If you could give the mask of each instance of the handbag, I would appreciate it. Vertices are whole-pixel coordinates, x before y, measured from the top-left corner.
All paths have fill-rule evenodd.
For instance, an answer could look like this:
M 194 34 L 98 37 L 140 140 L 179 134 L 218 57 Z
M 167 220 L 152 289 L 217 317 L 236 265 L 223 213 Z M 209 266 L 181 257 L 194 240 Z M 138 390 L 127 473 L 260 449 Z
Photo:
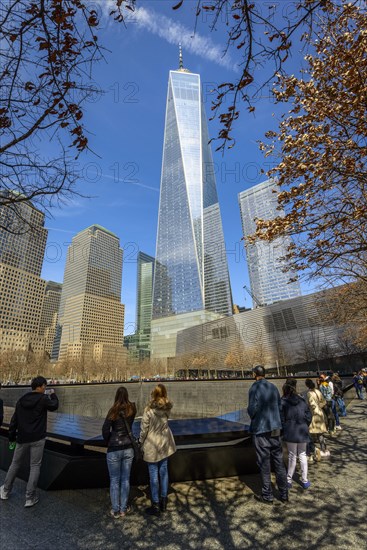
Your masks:
M 132 433 L 129 425 L 123 413 L 121 413 L 121 415 L 124 421 L 128 435 L 131 441 L 134 452 L 134 460 L 139 461 L 143 460 L 143 452 L 142 447 L 138 439 L 136 439 Z

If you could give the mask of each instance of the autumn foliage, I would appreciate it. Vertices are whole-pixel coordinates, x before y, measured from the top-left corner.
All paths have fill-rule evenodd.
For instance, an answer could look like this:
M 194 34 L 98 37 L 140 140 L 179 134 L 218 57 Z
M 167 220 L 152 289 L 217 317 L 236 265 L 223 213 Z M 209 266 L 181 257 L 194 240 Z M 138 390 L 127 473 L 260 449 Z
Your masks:
M 286 235 L 292 236 L 294 243 L 289 247 L 287 257 L 289 268 L 304 272 L 311 277 L 325 277 L 340 281 L 358 280 L 367 283 L 366 259 L 367 249 L 367 59 L 367 13 L 361 4 L 344 4 L 333 7 L 323 19 L 322 30 L 317 40 L 313 40 L 314 53 L 306 56 L 307 68 L 302 76 L 279 77 L 275 93 L 276 99 L 289 108 L 276 132 L 268 132 L 269 141 L 261 146 L 267 156 L 280 159 L 268 175 L 278 181 L 281 191 L 278 197 L 279 209 L 284 209 L 287 214 L 269 221 L 257 219 L 257 232 L 252 238 L 269 240 Z

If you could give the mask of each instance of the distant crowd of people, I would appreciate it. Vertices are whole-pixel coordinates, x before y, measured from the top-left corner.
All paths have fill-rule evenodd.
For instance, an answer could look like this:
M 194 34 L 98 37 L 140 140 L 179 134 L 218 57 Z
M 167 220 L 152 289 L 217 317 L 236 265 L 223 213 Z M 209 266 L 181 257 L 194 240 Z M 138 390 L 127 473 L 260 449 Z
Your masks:
M 253 370 L 254 384 L 250 387 L 248 399 L 248 411 L 251 421 L 249 430 L 252 435 L 262 482 L 262 493 L 254 495 L 255 499 L 266 504 L 272 504 L 274 499 L 271 481 L 271 461 L 273 461 L 280 501 L 287 503 L 292 485 L 298 459 L 301 473 L 300 483 L 305 490 L 311 486 L 308 476 L 308 464 L 330 456 L 325 436 L 335 434 L 342 429 L 339 418 L 347 415 L 343 394 L 343 385 L 338 373 L 331 376 L 322 373 L 317 380 L 305 379 L 306 394 L 297 393 L 297 379 L 288 377 L 282 389 L 282 398 L 275 385 L 265 378 L 265 367 L 258 365 Z M 151 505 L 145 510 L 148 515 L 158 516 L 167 510 L 168 478 L 168 459 L 176 450 L 174 438 L 167 421 L 173 406 L 167 395 L 167 388 L 160 382 L 152 391 L 150 400 L 143 412 L 139 439 L 135 439 L 132 429 L 137 410 L 135 403 L 130 401 L 127 389 L 123 386 L 119 387 L 102 427 L 102 435 L 107 447 L 107 463 L 110 479 L 111 516 L 115 519 L 123 518 L 129 511 L 130 476 L 133 459 L 143 458 L 148 467 L 150 483 Z M 47 411 L 57 411 L 59 402 L 53 389 L 47 389 L 47 380 L 41 375 L 32 380 L 31 391 L 22 396 L 17 403 L 9 427 L 9 447 L 14 449 L 14 455 L 3 484 L 0 488 L 0 500 L 7 500 L 11 492 L 15 478 L 26 455 L 30 454 L 30 472 L 27 484 L 25 507 L 33 507 L 39 500 L 36 490 L 40 472 L 47 428 Z M 367 379 L 367 373 L 362 371 L 352 377 L 357 397 L 363 400 Z M 285 468 L 282 441 L 287 445 L 288 463 Z M 3 419 L 3 405 L 0 399 L 0 426 Z

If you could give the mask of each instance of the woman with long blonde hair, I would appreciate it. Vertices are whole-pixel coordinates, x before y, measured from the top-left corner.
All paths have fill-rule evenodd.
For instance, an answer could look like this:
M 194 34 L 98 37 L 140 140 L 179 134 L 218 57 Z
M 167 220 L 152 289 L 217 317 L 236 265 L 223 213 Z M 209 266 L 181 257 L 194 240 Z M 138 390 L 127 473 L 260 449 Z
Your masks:
M 115 399 L 113 404 L 108 413 L 103 425 L 102 432 L 103 437 L 107 445 L 107 462 L 110 478 L 110 495 L 112 508 L 110 514 L 115 520 L 125 516 L 129 510 L 128 501 L 130 486 L 130 475 L 134 452 L 128 429 L 131 431 L 132 426 L 136 413 L 136 408 L 135 403 L 130 402 L 127 389 L 124 387 L 119 387 L 116 392 Z
M 166 387 L 162 384 L 158 384 L 151 393 L 151 399 L 144 411 L 141 423 L 140 441 L 144 452 L 144 459 L 147 463 L 149 472 L 151 493 L 151 506 L 145 510 L 150 515 L 160 516 L 160 512 L 165 512 L 167 507 L 168 479 L 168 457 L 172 455 L 176 450 L 174 439 L 171 431 L 168 425 L 168 418 L 173 404 L 168 400 Z

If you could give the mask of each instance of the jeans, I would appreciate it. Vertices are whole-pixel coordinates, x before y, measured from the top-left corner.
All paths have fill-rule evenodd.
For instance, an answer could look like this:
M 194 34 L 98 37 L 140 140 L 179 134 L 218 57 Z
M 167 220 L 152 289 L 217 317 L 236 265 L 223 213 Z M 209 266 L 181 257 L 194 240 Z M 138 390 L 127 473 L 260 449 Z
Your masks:
M 301 472 L 301 481 L 304 483 L 308 481 L 307 474 L 308 476 L 308 467 L 306 450 L 307 446 L 307 442 L 299 443 L 287 442 L 288 454 L 288 464 L 287 481 L 291 484 L 296 467 L 297 457 L 298 456 L 300 462 Z
M 324 434 L 320 434 L 313 433 L 311 436 L 314 442 L 319 443 L 321 451 L 325 452 L 327 449 L 325 439 L 323 435 Z
M 326 422 L 327 428 L 329 432 L 333 432 L 335 428 L 335 419 L 336 421 L 334 414 L 333 415 L 332 403 L 331 401 L 327 401 L 325 406 L 323 410 L 326 417 Z
M 344 400 L 341 396 L 337 396 L 339 397 L 335 397 L 335 400 L 337 405 L 339 409 L 340 416 L 345 417 L 347 416 L 346 408 Z
M 133 447 L 129 448 L 110 452 L 107 453 L 107 463 L 110 479 L 110 494 L 112 509 L 115 513 L 126 511 L 130 488 L 130 475 L 134 454 Z
M 309 440 L 306 445 L 307 445 L 306 450 L 306 454 L 309 456 L 313 455 L 315 452 L 315 445 L 310 433 L 309 438 Z
M 359 385 L 355 386 L 357 397 L 358 399 L 363 400 L 364 400 L 364 398 L 363 385 Z
M 262 480 L 262 495 L 265 500 L 273 500 L 273 496 L 271 482 L 271 458 L 273 461 L 277 485 L 280 493 L 281 498 L 287 498 L 288 494 L 286 471 L 283 459 L 282 445 L 279 437 L 271 437 L 271 431 L 257 435 L 253 435 L 253 439 L 256 452 L 257 464 L 259 466 Z
M 332 412 L 335 418 L 336 424 L 336 426 L 340 426 L 340 422 L 339 417 L 337 410 L 336 403 L 335 399 L 332 399 L 331 404 Z
M 153 503 L 159 503 L 159 496 L 163 497 L 163 498 L 167 497 L 168 489 L 168 459 L 167 458 L 155 463 L 148 463 L 149 476 L 150 480 L 151 496 Z M 160 483 L 160 495 L 159 492 L 159 481 Z
M 42 460 L 45 443 L 45 438 L 38 441 L 27 443 L 17 443 L 12 461 L 6 476 L 4 483 L 4 490 L 6 493 L 10 493 L 18 471 L 25 457 L 29 451 L 30 457 L 30 472 L 26 489 L 26 500 L 31 500 L 35 498 Z

